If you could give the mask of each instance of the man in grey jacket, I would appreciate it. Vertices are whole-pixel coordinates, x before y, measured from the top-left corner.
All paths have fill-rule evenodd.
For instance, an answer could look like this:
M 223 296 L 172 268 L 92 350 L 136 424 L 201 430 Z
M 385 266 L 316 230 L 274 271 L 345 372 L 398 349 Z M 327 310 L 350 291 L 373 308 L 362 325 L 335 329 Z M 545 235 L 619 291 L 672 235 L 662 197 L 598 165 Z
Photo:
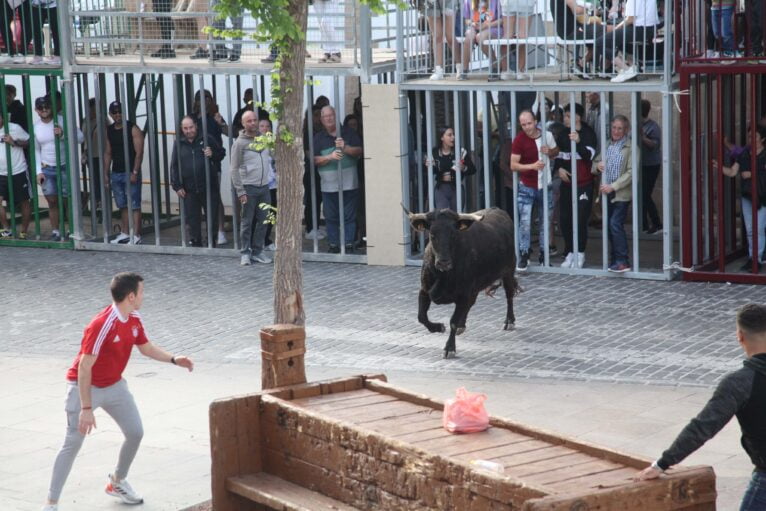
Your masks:
M 253 147 L 255 139 L 259 134 L 257 115 L 252 111 L 246 111 L 242 117 L 243 129 L 231 148 L 231 177 L 241 208 L 240 236 L 241 240 L 241 265 L 250 265 L 252 261 L 268 264 L 273 261 L 263 252 L 266 229 L 265 221 L 268 211 L 259 207 L 261 203 L 270 204 L 269 175 L 272 158 L 268 149 L 257 150 Z
M 651 465 L 638 474 L 638 479 L 655 479 L 671 466 L 680 462 L 714 436 L 735 416 L 740 424 L 742 435 L 741 443 L 754 465 L 752 477 L 741 504 L 740 511 L 761 511 L 766 509 L 766 305 L 748 304 L 738 310 L 736 322 L 736 336 L 747 357 L 742 368 L 727 375 L 722 379 L 711 398 L 699 414 L 684 428 L 670 447 Z

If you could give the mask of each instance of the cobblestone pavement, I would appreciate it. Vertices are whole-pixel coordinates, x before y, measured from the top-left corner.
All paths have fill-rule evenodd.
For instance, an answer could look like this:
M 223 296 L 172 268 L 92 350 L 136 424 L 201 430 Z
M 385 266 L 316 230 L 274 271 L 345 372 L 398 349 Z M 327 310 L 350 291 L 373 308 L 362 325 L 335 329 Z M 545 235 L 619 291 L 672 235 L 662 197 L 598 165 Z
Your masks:
M 726 372 L 740 366 L 741 353 L 734 336 L 734 309 L 749 301 L 766 302 L 766 287 L 529 274 L 519 277 L 524 291 L 516 300 L 516 331 L 503 331 L 504 299 L 480 296 L 468 317 L 466 332 L 457 339 L 458 359 L 441 359 L 446 334 L 429 334 L 416 320 L 419 269 L 323 263 L 304 263 L 308 343 L 307 366 L 352 368 L 359 371 L 405 370 L 426 375 L 484 378 L 533 377 L 658 384 L 711 386 Z M 246 363 L 260 360 L 258 328 L 272 322 L 272 266 L 239 267 L 237 258 L 84 252 L 0 247 L 0 264 L 4 275 L 0 289 L 0 354 L 75 355 L 85 323 L 109 301 L 108 281 L 115 272 L 129 270 L 141 272 L 146 280 L 146 294 L 142 313 L 150 338 L 172 351 L 190 354 L 200 361 Z M 431 320 L 448 322 L 452 306 L 432 306 Z

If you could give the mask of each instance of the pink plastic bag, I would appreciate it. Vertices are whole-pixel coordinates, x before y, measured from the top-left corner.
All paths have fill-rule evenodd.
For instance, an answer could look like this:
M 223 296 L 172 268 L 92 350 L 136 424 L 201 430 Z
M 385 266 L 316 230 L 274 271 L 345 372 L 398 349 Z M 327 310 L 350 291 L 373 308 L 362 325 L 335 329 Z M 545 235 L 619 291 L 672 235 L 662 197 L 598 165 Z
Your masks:
M 456 390 L 456 397 L 445 400 L 443 415 L 443 427 L 448 431 L 452 433 L 470 433 L 484 431 L 489 427 L 489 420 L 487 412 L 484 406 L 484 402 L 487 398 L 486 394 L 468 392 L 463 386 Z

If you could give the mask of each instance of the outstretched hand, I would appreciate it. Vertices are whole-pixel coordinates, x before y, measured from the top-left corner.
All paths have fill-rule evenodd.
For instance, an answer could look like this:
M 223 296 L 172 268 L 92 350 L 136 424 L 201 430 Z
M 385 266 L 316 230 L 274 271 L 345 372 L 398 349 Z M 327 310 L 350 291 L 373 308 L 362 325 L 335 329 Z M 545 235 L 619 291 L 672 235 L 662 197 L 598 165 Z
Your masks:
M 649 480 L 658 478 L 662 473 L 660 469 L 649 466 L 643 470 L 635 476 L 635 480 L 640 481 L 645 480 Z
M 175 365 L 188 369 L 189 372 L 193 371 L 194 365 L 193 361 L 189 358 L 185 356 L 175 356 Z

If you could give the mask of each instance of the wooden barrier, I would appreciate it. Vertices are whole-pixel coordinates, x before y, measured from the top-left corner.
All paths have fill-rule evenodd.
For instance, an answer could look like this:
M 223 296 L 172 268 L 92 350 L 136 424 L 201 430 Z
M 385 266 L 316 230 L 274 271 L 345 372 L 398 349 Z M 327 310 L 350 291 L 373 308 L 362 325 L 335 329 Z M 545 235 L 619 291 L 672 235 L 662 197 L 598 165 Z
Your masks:
M 633 478 L 649 461 L 499 418 L 491 418 L 491 428 L 481 433 L 458 435 L 447 433 L 441 425 L 442 403 L 427 396 L 411 393 L 387 384 L 383 375 L 363 376 L 279 388 L 255 394 L 215 401 L 210 408 L 213 499 L 213 511 L 337 509 L 342 510 L 503 510 L 552 511 L 623 510 L 628 511 L 715 510 L 715 475 L 710 467 L 675 468 L 657 481 L 634 482 Z M 470 462 L 475 460 L 489 460 L 504 466 L 504 474 L 483 470 Z

